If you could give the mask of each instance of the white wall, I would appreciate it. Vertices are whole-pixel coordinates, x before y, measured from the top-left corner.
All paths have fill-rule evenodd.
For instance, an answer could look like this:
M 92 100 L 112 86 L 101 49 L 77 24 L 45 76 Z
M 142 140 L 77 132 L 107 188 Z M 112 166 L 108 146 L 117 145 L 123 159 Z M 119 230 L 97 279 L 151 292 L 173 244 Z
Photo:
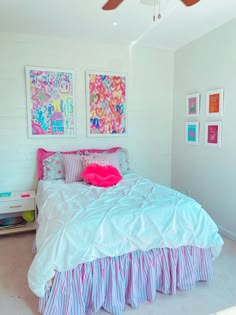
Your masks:
M 38 147 L 54 150 L 62 150 L 93 147 L 106 148 L 119 145 L 127 148 L 130 154 L 131 167 L 138 173 L 166 185 L 170 185 L 171 169 L 170 165 L 171 153 L 173 67 L 174 55 L 167 51 L 144 48 L 121 46 L 112 46 L 96 43 L 65 40 L 56 38 L 0 33 L 0 124 L 0 191 L 26 190 L 37 187 L 36 151 Z M 76 70 L 76 117 L 77 129 L 75 138 L 61 139 L 32 139 L 28 137 L 25 78 L 24 69 L 25 65 L 48 67 L 70 68 Z M 128 73 L 129 82 L 128 89 L 128 137 L 122 137 L 90 138 L 86 136 L 85 72 L 87 69 Z
M 225 234 L 236 240 L 236 208 L 235 189 L 236 169 L 235 165 L 236 157 L 236 142 L 235 138 L 236 130 L 236 100 L 235 96 L 236 86 L 236 19 L 176 52 L 175 57 L 174 84 L 173 135 L 172 158 L 172 186 L 176 189 L 188 194 L 198 200 L 208 212 Z M 224 114 L 222 118 L 223 125 L 222 144 L 222 148 L 214 148 L 205 146 L 204 141 L 204 133 L 206 118 L 206 91 L 223 87 L 225 96 L 224 99 Z M 200 122 L 200 144 L 197 146 L 190 145 L 185 143 L 185 124 L 186 120 L 185 105 L 185 95 L 200 91 L 201 95 Z

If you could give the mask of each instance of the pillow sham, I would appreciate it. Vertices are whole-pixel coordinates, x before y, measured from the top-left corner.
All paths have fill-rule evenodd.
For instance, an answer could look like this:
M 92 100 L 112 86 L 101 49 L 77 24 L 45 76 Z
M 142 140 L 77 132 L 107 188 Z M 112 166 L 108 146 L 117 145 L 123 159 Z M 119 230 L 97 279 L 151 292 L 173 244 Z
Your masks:
M 116 185 L 121 179 L 122 181 L 122 177 L 118 170 L 113 166 L 109 165 L 103 166 L 95 163 L 87 166 L 81 175 L 84 180 L 89 183 L 95 186 L 102 187 L 110 187 Z
M 95 154 L 83 155 L 81 158 L 82 166 L 83 170 L 90 164 L 98 164 L 103 166 L 110 165 L 114 166 L 115 167 L 119 170 L 119 155 L 114 152 L 114 153 L 111 154 L 107 153 L 101 154 L 93 153 Z
M 92 153 L 93 155 L 116 154 L 120 157 L 118 157 L 119 161 L 119 167 L 116 166 L 118 165 L 113 165 L 118 168 L 122 175 L 124 175 L 128 174 L 131 170 L 129 164 L 128 151 L 125 149 L 120 147 L 116 147 L 116 151 L 112 151 L 106 150 L 108 151 L 103 151 Z M 91 155 L 91 153 L 88 149 L 86 152 L 86 150 L 82 153 L 86 155 Z
M 105 149 L 81 149 L 80 152 L 81 154 L 86 155 L 96 153 L 113 153 L 119 150 L 119 149 L 123 149 L 120 147 L 111 147 L 113 148 Z
M 82 171 L 81 156 L 80 154 L 67 154 L 63 156 L 65 172 L 65 183 L 69 183 L 81 181 L 82 179 L 81 175 Z
M 131 170 L 129 165 L 129 161 L 128 152 L 126 149 L 122 148 L 121 148 L 116 151 L 120 154 L 119 163 L 120 170 L 122 175 L 124 175 L 128 174 Z
M 58 152 L 55 153 L 55 154 L 43 160 L 43 179 L 46 180 L 64 179 L 65 177 L 64 165 L 63 160 L 63 156 Z

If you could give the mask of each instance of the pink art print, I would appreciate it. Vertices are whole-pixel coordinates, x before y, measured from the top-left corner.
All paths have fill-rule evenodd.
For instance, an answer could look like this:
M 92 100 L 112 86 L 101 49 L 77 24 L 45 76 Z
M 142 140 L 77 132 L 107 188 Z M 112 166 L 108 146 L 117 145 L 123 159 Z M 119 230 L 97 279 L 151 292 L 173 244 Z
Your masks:
M 219 126 L 217 125 L 208 125 L 208 135 L 207 140 L 209 144 L 218 144 L 218 138 L 219 130 Z
M 88 112 L 89 116 L 89 135 L 110 135 L 114 134 L 119 135 L 123 135 L 127 133 L 126 124 L 126 86 L 127 84 L 125 76 L 117 75 L 104 74 L 88 73 L 88 84 L 89 108 Z
M 55 135 L 74 136 L 74 117 L 73 94 L 73 79 L 72 72 L 47 70 L 38 68 L 33 68 L 31 69 L 27 69 L 29 114 L 30 136 Z
M 197 112 L 197 101 L 196 97 L 192 97 L 188 99 L 188 111 L 189 115 L 194 114 L 198 113 Z
M 187 95 L 186 100 L 186 111 L 187 117 L 191 117 L 191 118 L 195 117 L 199 117 L 199 110 L 200 94 L 198 93 L 194 93 L 196 94 Z

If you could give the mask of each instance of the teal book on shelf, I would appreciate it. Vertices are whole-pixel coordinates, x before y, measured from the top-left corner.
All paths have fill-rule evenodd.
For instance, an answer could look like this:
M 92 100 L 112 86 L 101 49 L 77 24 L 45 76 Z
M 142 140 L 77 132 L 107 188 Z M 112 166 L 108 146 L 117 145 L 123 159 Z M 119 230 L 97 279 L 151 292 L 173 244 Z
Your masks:
M 11 196 L 11 192 L 0 192 L 0 198 L 9 197 Z

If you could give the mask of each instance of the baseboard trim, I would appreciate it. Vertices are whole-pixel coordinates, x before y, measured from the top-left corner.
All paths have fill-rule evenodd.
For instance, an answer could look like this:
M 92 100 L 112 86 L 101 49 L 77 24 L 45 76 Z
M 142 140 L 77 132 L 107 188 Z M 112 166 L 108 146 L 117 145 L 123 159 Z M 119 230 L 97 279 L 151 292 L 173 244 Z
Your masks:
M 220 234 L 223 234 L 221 235 L 225 236 L 230 239 L 234 241 L 236 241 L 236 233 L 234 233 L 231 231 L 226 229 L 221 226 L 218 225 L 219 230 Z

